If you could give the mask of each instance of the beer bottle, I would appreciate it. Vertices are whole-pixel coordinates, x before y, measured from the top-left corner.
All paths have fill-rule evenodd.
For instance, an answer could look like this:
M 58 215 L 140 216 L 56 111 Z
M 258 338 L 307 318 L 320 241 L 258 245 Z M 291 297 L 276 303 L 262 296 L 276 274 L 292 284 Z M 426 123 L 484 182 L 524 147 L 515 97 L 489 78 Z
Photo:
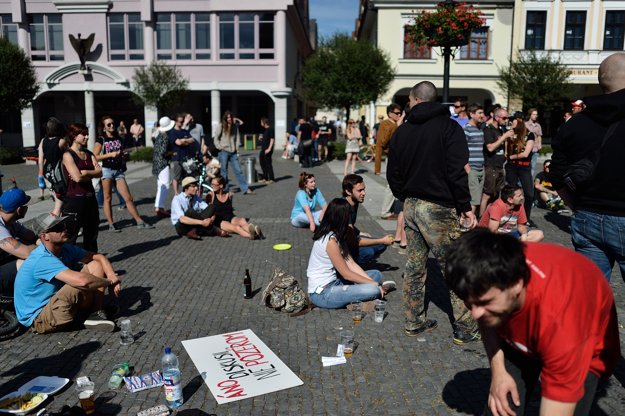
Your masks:
M 244 299 L 248 299 L 252 298 L 252 283 L 249 271 L 249 269 L 245 269 L 245 276 L 243 282 L 245 290 L 244 295 Z

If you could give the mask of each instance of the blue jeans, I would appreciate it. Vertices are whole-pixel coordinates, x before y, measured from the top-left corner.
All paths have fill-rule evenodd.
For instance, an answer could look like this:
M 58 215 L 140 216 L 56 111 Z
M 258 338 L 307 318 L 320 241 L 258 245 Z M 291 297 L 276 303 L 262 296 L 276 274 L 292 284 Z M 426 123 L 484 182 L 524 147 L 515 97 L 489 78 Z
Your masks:
M 376 259 L 386 250 L 387 246 L 383 244 L 379 244 L 371 246 L 365 246 L 359 247 L 359 254 L 357 262 L 360 265 L 364 265 L 370 263 Z M 360 238 L 368 238 L 370 237 L 360 236 Z
M 530 163 L 531 169 L 531 174 L 532 178 L 534 178 L 536 173 L 536 166 L 538 158 L 539 153 L 537 152 L 532 152 L 531 155 L 531 165 Z
M 361 301 L 368 301 L 380 298 L 381 293 L 378 285 L 374 284 L 356 284 L 345 280 L 339 277 L 324 288 L 321 293 L 314 293 L 309 295 L 312 303 L 321 308 L 335 309 L 344 307 L 352 302 Z M 379 270 L 369 270 L 365 272 L 380 285 L 383 277 Z
M 218 159 L 221 165 L 221 176 L 225 179 L 224 191 L 229 192 L 228 170 L 228 166 L 231 162 L 233 170 L 238 182 L 240 188 L 243 193 L 247 192 L 249 187 L 247 182 L 242 172 L 239 161 L 238 152 L 228 152 L 221 150 L 218 155 Z
M 291 223 L 294 227 L 301 228 L 309 227 L 310 223 L 306 213 L 299 213 L 295 218 L 291 219 Z M 317 226 L 320 224 L 319 218 L 323 210 L 319 210 L 312 213 L 314 221 Z
M 571 238 L 576 251 L 587 257 L 597 264 L 608 281 L 610 281 L 613 266 L 615 261 L 619 264 L 622 278 L 625 279 L 625 216 L 614 216 L 579 210 L 575 214 L 571 220 Z

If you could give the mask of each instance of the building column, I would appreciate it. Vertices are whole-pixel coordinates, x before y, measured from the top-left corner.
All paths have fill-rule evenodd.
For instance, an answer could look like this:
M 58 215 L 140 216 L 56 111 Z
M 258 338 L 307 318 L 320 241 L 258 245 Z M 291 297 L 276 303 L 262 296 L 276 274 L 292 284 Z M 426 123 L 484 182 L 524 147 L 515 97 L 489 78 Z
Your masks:
M 285 11 L 280 9 L 276 14 L 274 34 L 275 38 L 275 43 L 276 59 L 278 63 L 277 74 L 277 87 L 286 87 L 286 64 L 287 60 L 286 53 L 286 31 L 287 33 Z
M 86 86 L 84 93 L 85 116 L 86 124 L 89 130 L 88 148 L 93 149 L 95 144 L 96 134 L 96 124 L 95 115 L 94 98 L 94 94 L 90 87 L 91 86 Z
M 286 141 L 285 135 L 287 130 L 288 118 L 288 97 L 284 96 L 283 97 L 279 97 L 273 96 L 274 106 L 274 115 L 275 123 L 274 127 L 275 137 L 275 142 L 274 149 L 282 149 L 282 147 Z
M 155 60 L 155 53 L 154 30 L 154 22 L 144 22 L 143 38 L 144 42 L 144 58 L 147 65 L 148 65 Z
M 30 57 L 30 47 L 29 43 L 30 43 L 28 27 L 26 24 L 18 24 L 18 30 L 17 34 L 19 47 Z
M 150 136 L 154 127 L 158 127 L 159 116 L 157 107 L 148 106 L 144 106 L 144 111 L 145 129 L 144 134 L 146 147 L 153 147 L 153 143 L 149 136 Z
M 211 128 L 212 136 L 214 137 L 218 128 L 221 118 L 221 111 L 220 102 L 221 98 L 220 94 L 220 90 L 214 88 L 211 92 Z
M 373 126 L 375 125 L 377 121 L 376 116 L 376 109 L 375 102 L 371 101 L 369 105 L 369 117 L 370 131 L 370 135 L 372 135 Z
M 21 114 L 22 130 L 23 147 L 33 147 L 36 145 L 35 124 L 33 107 L 32 106 L 22 110 Z

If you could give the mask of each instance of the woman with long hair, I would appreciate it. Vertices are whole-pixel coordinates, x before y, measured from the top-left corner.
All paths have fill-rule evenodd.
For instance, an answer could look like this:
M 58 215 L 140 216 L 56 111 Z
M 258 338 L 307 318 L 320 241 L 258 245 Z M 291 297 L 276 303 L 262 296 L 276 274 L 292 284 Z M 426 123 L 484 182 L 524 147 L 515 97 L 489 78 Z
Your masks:
M 344 167 L 344 176 L 346 176 L 349 165 L 351 160 L 351 173 L 354 174 L 355 172 L 355 165 L 358 158 L 358 154 L 360 150 L 360 140 L 362 139 L 362 135 L 358 125 L 354 120 L 350 119 L 348 122 L 347 133 L 346 135 L 347 139 L 346 148 L 345 146 L 346 159 Z
M 319 227 L 315 230 L 313 238 L 314 242 L 307 268 L 308 286 L 308 292 L 312 303 L 321 308 L 341 308 L 353 302 L 366 301 L 383 298 L 388 291 L 395 288 L 395 282 L 391 281 L 383 282 L 381 272 L 377 270 L 364 271 L 350 256 L 346 240 L 351 210 L 349 203 L 345 199 L 337 198 L 330 202 Z
M 214 141 L 215 147 L 219 150 L 218 159 L 221 165 L 221 175 L 225 180 L 225 191 L 229 192 L 228 171 L 228 165 L 231 164 L 240 188 L 244 195 L 255 195 L 254 191 L 250 189 L 241 169 L 237 147 L 241 140 L 239 126 L 243 125 L 242 121 L 234 116 L 232 112 L 226 111 L 223 115 L 221 124 L 217 131 Z
M 233 197 L 232 193 L 224 191 L 225 178 L 218 176 L 211 179 L 211 187 L 214 189 L 206 195 L 206 203 L 214 205 L 215 211 L 215 220 L 213 225 L 220 228 L 224 231 L 237 234 L 241 236 L 252 240 L 264 238 L 261 228 L 257 225 L 252 224 L 247 222 L 245 218 L 235 216 L 232 203 Z
M 68 185 L 62 210 L 63 215 L 74 215 L 77 224 L 76 233 L 80 227 L 83 232 L 83 248 L 88 251 L 98 252 L 97 238 L 100 218 L 95 192 L 92 182 L 92 178 L 98 178 L 102 176 L 102 171 L 95 156 L 87 149 L 88 137 L 88 127 L 81 123 L 73 123 L 68 126 L 67 141 L 70 147 L 63 155 L 63 168 L 68 179 Z
M 39 176 L 45 177 L 51 185 L 53 192 L 55 204 L 51 215 L 59 216 L 61 212 L 64 195 L 66 190 L 64 184 L 60 182 L 55 183 L 55 176 L 54 171 L 56 166 L 62 161 L 63 155 L 67 148 L 65 127 L 56 117 L 50 117 L 45 124 L 45 135 L 41 141 L 38 148 L 38 158 Z
M 327 204 L 321 192 L 316 186 L 316 182 L 314 174 L 305 172 L 301 172 L 298 185 L 299 189 L 296 194 L 293 208 L 291 214 L 291 224 L 295 227 L 302 228 L 309 227 L 312 232 L 320 223 L 327 207 Z
M 112 189 L 114 184 L 122 196 L 130 214 L 136 222 L 137 228 L 144 229 L 149 229 L 154 228 L 152 225 L 148 224 L 140 217 L 125 179 L 126 160 L 128 153 L 124 151 L 122 140 L 118 135 L 112 117 L 108 116 L 103 116 L 100 120 L 98 131 L 101 134 L 97 137 L 93 152 L 96 156 L 97 160 L 102 162 L 102 187 L 104 195 L 104 204 L 103 208 L 105 217 L 108 223 L 108 231 L 118 232 L 122 231 L 114 225 L 111 202 L 112 200 Z
M 506 182 L 511 185 L 516 185 L 520 182 L 523 189 L 524 197 L 524 206 L 529 225 L 530 223 L 530 215 L 533 202 L 534 192 L 534 186 L 531 174 L 531 154 L 534 143 L 534 134 L 528 131 L 523 118 L 523 114 L 519 112 L 515 112 L 511 117 L 512 121 L 512 129 L 514 133 L 513 138 L 506 140 L 505 153 L 508 162 L 506 165 Z

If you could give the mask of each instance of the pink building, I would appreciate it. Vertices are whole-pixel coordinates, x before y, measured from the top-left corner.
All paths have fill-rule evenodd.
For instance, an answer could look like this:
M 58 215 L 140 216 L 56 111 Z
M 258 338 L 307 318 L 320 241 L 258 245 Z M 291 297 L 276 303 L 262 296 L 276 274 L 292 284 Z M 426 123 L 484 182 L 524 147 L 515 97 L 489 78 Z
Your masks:
M 203 126 L 207 135 L 215 128 L 225 110 L 231 110 L 244 121 L 243 133 L 260 132 L 259 119 L 267 115 L 274 123 L 277 139 L 282 141 L 293 117 L 307 114 L 309 109 L 301 97 L 300 69 L 303 61 L 313 50 L 308 12 L 308 0 L 66 0 L 0 0 L 0 34 L 17 44 L 31 56 L 42 88 L 32 107 L 15 116 L 13 122 L 6 120 L 4 140 L 21 142 L 25 147 L 37 145 L 41 135 L 41 125 L 52 115 L 64 122 L 86 122 L 90 127 L 92 141 L 95 137 L 95 129 L 100 116 L 109 115 L 129 126 L 134 118 L 139 118 L 148 133 L 160 115 L 174 116 L 175 111 L 190 111 Z M 145 66 L 155 60 L 175 64 L 189 81 L 187 100 L 164 114 L 157 114 L 155 109 L 137 105 L 132 99 L 132 79 L 136 68 Z M 70 41 L 70 35 L 79 38 L 85 39 L 94 33 L 94 42 L 85 58 L 88 71 L 81 70 L 79 58 Z

